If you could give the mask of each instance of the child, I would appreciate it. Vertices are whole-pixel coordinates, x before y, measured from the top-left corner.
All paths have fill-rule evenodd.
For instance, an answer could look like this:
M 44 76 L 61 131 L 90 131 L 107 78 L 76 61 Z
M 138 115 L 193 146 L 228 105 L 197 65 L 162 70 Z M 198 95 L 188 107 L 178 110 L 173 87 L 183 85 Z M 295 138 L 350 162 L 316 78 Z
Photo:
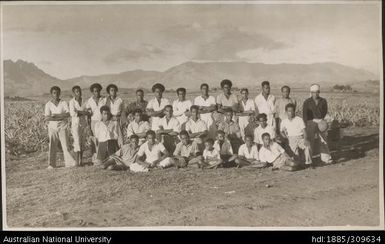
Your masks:
M 303 119 L 295 115 L 295 105 L 290 103 L 285 106 L 287 118 L 282 120 L 281 127 L 281 133 L 283 137 L 288 139 L 289 144 L 290 148 L 294 155 L 297 161 L 299 161 L 299 149 L 303 149 L 305 156 L 305 165 L 312 165 L 312 160 L 310 144 L 307 139 L 306 128 Z
M 274 127 L 273 127 L 267 123 L 267 118 L 266 114 L 262 113 L 257 116 L 257 121 L 259 122 L 259 126 L 255 129 L 254 134 L 254 142 L 258 145 L 259 149 L 261 147 L 263 143 L 262 136 L 265 133 L 269 133 L 270 137 L 272 140 L 275 139 L 275 131 Z
M 145 167 L 137 163 L 136 164 L 137 153 L 139 149 L 138 143 L 140 138 L 136 135 L 131 135 L 130 139 L 130 143 L 123 145 L 121 149 L 120 149 L 103 162 L 103 165 L 104 169 L 117 170 L 124 170 L 129 169 L 134 172 L 148 172 L 148 168 Z
M 182 130 L 179 135 L 181 141 L 176 145 L 176 148 L 173 154 L 175 163 L 178 168 L 182 168 L 188 166 L 194 165 L 198 165 L 198 166 L 202 165 L 202 161 L 201 156 L 198 156 L 199 150 L 196 143 L 191 140 L 189 135 L 187 131 L 186 130 Z
M 143 120 L 143 113 L 141 109 L 136 109 L 134 112 L 134 120 L 130 122 L 127 128 L 127 137 L 131 137 L 133 135 L 137 135 L 139 138 L 139 145 L 141 145 L 145 142 L 146 138 L 146 133 L 149 129 L 150 131 L 150 126 L 149 122 Z
M 68 139 L 69 139 L 67 130 L 68 126 L 67 120 L 69 116 L 69 111 L 67 103 L 63 100 L 60 99 L 61 88 L 54 86 L 50 90 L 52 99 L 46 103 L 45 108 L 45 118 L 48 122 L 49 149 L 49 153 L 48 157 L 49 165 L 47 169 L 53 169 L 56 165 L 56 154 L 59 149 L 57 148 L 59 140 L 63 151 L 64 161 L 66 167 L 71 167 L 76 165 L 76 163 L 69 151 L 68 146 Z
M 263 146 L 261 148 L 259 152 L 259 158 L 262 163 L 271 164 L 272 164 L 273 168 L 273 170 L 282 169 L 280 170 L 292 171 L 296 170 L 297 166 L 297 164 L 291 160 L 287 154 L 286 154 L 284 149 L 277 143 L 272 141 L 269 133 L 263 133 L 262 138 L 263 142 Z
M 107 106 L 102 106 L 100 109 L 102 120 L 95 124 L 95 136 L 98 143 L 98 147 L 97 158 L 94 165 L 100 165 L 104 160 L 117 151 L 122 144 L 121 138 L 119 136 L 120 131 L 120 127 L 117 121 L 110 120 L 112 116 L 110 112 L 110 108 Z
M 249 92 L 247 88 L 242 88 L 241 91 L 242 98 L 239 102 L 239 105 L 240 111 L 236 114 L 240 117 L 238 117 L 238 121 L 240 129 L 241 136 L 244 141 L 245 138 L 245 129 L 246 127 L 249 123 L 250 117 L 255 113 L 256 109 L 254 101 L 248 97 Z
M 237 157 L 238 156 L 234 155 L 230 141 L 227 138 L 226 140 L 225 132 L 221 130 L 218 130 L 217 133 L 217 139 L 214 144 L 214 148 L 220 153 L 220 158 L 223 160 L 224 166 L 228 167 L 235 166 L 235 161 L 234 161 Z
M 241 134 L 239 125 L 233 119 L 233 112 L 230 108 L 225 108 L 224 111 L 225 111 L 225 115 L 224 120 L 218 123 L 218 130 L 224 131 L 227 139 L 230 141 L 232 148 L 233 152 L 236 154 L 238 153 L 238 149 L 243 143 L 241 138 Z
M 73 141 L 75 156 L 75 158 L 77 165 L 82 166 L 83 162 L 82 162 L 84 146 L 85 144 L 87 124 L 87 116 L 90 114 L 86 111 L 85 104 L 83 104 L 81 88 L 77 86 L 72 87 L 73 97 L 69 102 L 69 109 L 70 115 L 72 119 L 71 124 L 71 130 L 74 142 Z
M 170 104 L 169 100 L 165 98 L 163 98 L 163 92 L 165 91 L 165 87 L 161 84 L 160 83 L 156 83 L 152 88 L 152 92 L 154 93 L 155 97 L 156 98 L 154 98 L 148 102 L 146 109 L 149 116 L 151 116 L 151 130 L 156 131 L 158 128 L 160 119 L 164 116 L 164 110 L 165 106 Z
M 148 168 L 158 167 L 163 168 L 170 167 L 170 166 L 174 165 L 173 159 L 169 157 L 169 153 L 161 142 L 157 142 L 156 139 L 156 134 L 154 131 L 150 130 L 146 133 L 146 142 L 140 146 L 137 156 L 138 156 L 138 163 Z M 146 157 L 144 161 L 143 159 L 144 155 Z
M 280 124 L 282 121 L 283 120 L 287 118 L 286 109 L 285 109 L 287 104 L 293 104 L 295 108 L 297 105 L 296 100 L 290 97 L 290 87 L 285 85 L 281 89 L 282 97 L 277 99 L 275 104 L 275 108 L 276 114 L 275 114 L 277 129 L 278 133 L 280 130 Z
M 158 124 L 158 130 L 155 132 L 158 136 L 159 141 L 163 143 L 166 148 L 168 152 L 172 153 L 175 149 L 176 142 L 178 134 L 181 130 L 179 120 L 174 117 L 173 116 L 173 107 L 170 105 L 166 105 L 164 109 L 164 114 L 166 115 L 162 118 L 161 118 Z
M 250 165 L 254 167 L 261 168 L 266 166 L 266 163 L 264 163 L 260 162 L 259 157 L 258 150 L 257 146 L 253 143 L 253 139 L 251 135 L 246 135 L 245 138 L 245 144 L 241 145 L 240 149 L 239 147 L 238 156 L 236 160 L 235 158 L 235 163 L 240 167 L 248 165 Z
M 205 149 L 202 156 L 203 157 L 202 168 L 208 167 L 206 168 L 216 168 L 221 165 L 223 164 L 223 159 L 221 159 L 219 151 L 213 146 L 214 141 L 210 138 L 208 138 L 205 142 Z
M 97 83 L 95 83 L 90 86 L 90 90 L 93 96 L 89 98 L 86 103 L 86 109 L 88 110 L 90 118 L 90 125 L 92 134 L 91 141 L 92 161 L 94 163 L 96 163 L 96 160 L 98 148 L 98 143 L 95 136 L 95 124 L 102 120 L 101 119 L 100 108 L 106 104 L 106 100 L 105 97 L 101 96 L 100 93 L 102 89 L 101 85 Z
M 186 100 L 186 89 L 184 88 L 179 88 L 176 90 L 178 97 L 178 99 L 174 101 L 172 106 L 174 113 L 175 118 L 178 120 L 181 127 L 182 128 L 184 128 L 186 122 L 187 122 L 189 114 L 190 107 L 192 106 L 192 102 L 190 100 Z

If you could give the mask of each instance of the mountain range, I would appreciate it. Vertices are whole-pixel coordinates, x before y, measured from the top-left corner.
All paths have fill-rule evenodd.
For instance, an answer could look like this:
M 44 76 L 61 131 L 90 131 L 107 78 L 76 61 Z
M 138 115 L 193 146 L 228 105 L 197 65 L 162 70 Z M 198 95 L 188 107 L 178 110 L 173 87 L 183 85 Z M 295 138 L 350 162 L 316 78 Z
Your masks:
M 363 88 L 367 87 L 364 81 L 373 80 L 377 80 L 380 78 L 368 71 L 347 66 L 331 62 L 307 64 L 272 64 L 237 62 L 208 62 L 204 63 L 192 62 L 187 62 L 170 68 L 164 72 L 154 71 L 135 70 L 114 74 L 106 74 L 91 76 L 82 76 L 64 80 L 59 79 L 48 74 L 32 63 L 21 60 L 14 61 L 10 60 L 4 60 L 4 70 L 5 92 L 5 96 L 24 96 L 39 95 L 48 92 L 49 87 L 56 85 L 60 86 L 64 90 L 69 90 L 73 85 L 78 85 L 84 88 L 88 88 L 92 83 L 96 82 L 101 83 L 104 88 L 111 82 L 122 88 L 150 88 L 156 81 L 164 84 L 166 88 L 173 89 L 180 87 L 184 87 L 188 89 L 199 89 L 200 83 L 207 83 L 213 87 L 219 87 L 220 80 L 227 79 L 231 79 L 236 87 L 241 87 L 260 86 L 261 81 L 268 80 L 274 84 L 273 86 L 286 84 L 295 88 L 299 88 L 318 82 L 325 86 L 331 87 L 336 84 L 343 85 L 352 84 L 353 88 L 357 85 Z

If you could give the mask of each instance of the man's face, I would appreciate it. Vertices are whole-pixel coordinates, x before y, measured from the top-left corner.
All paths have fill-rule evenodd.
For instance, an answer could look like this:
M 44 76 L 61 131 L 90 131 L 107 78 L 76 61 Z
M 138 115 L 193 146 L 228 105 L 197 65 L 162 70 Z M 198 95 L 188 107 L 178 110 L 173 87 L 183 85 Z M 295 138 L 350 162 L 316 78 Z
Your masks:
M 82 93 L 81 94 L 81 89 L 75 88 L 77 89 L 74 89 L 73 93 L 75 97 L 81 97 Z
M 184 134 L 180 136 L 181 141 L 183 145 L 188 145 L 189 140 L 189 136 L 188 136 Z
M 262 139 L 264 146 L 268 146 L 270 143 L 270 136 L 266 136 L 262 138 Z
M 227 122 L 230 122 L 231 121 L 233 116 L 233 112 L 229 111 L 225 113 L 225 118 Z
M 105 121 L 109 119 L 109 112 L 104 110 L 105 111 L 102 111 L 101 117 L 102 115 L 102 120 Z
M 51 97 L 55 100 L 59 99 L 60 95 L 60 92 L 57 90 L 52 90 L 51 95 Z
M 231 87 L 227 84 L 226 83 L 223 87 L 223 92 L 226 94 L 230 94 L 231 90 Z
M 205 142 L 205 149 L 207 150 L 211 150 L 213 145 L 212 144 L 211 142 Z
M 95 97 L 99 97 L 100 95 L 100 90 L 99 89 L 95 87 L 95 88 L 92 89 L 92 93 Z
M 249 116 L 249 121 L 248 119 L 249 123 L 253 123 L 257 120 L 256 119 L 254 115 L 250 115 L 252 116 Z
M 138 112 L 136 112 L 134 116 L 134 118 L 137 123 L 141 121 L 142 114 Z
M 158 88 L 156 88 L 154 93 L 156 98 L 160 99 L 161 97 L 162 99 L 162 94 L 163 94 L 162 90 Z
M 164 111 L 165 115 L 169 118 L 171 118 L 173 115 L 173 109 L 170 107 L 166 107 Z
M 270 93 L 270 85 L 264 85 L 262 88 L 263 93 L 269 95 Z
M 150 145 L 156 144 L 155 143 L 155 136 L 153 134 L 149 134 L 148 136 L 147 134 L 147 140 Z
M 185 95 L 186 95 L 184 91 L 179 91 L 178 94 L 178 98 L 183 101 L 184 99 L 185 101 Z
M 317 92 L 311 92 L 311 96 L 314 98 L 318 98 L 319 97 L 320 91 L 315 91 Z
M 245 90 L 244 89 L 241 93 L 242 98 L 246 100 L 247 98 L 248 100 L 248 92 Z
M 245 143 L 248 147 L 252 146 L 253 142 L 252 138 L 250 136 L 246 136 L 245 139 Z
M 263 118 L 260 118 L 259 120 L 259 124 L 263 127 L 261 128 L 265 128 L 267 125 L 267 119 Z
M 142 101 L 144 96 L 144 93 L 140 91 L 136 93 L 137 99 L 138 101 Z
M 282 90 L 282 94 L 283 98 L 289 98 L 290 92 L 290 90 L 286 87 L 285 86 Z
M 295 112 L 295 111 L 292 107 L 288 107 L 286 111 L 288 118 L 294 118 Z
M 191 115 L 194 120 L 197 120 L 199 115 L 199 113 L 197 109 L 192 109 L 191 111 Z
M 135 146 L 136 148 L 138 146 L 139 142 L 138 138 L 134 138 L 130 139 L 131 144 Z
M 208 95 L 208 87 L 206 86 L 202 86 L 201 91 L 203 93 L 201 94 L 205 96 Z
M 224 141 L 225 140 L 225 136 L 221 133 L 217 135 L 217 140 L 220 141 Z
M 116 97 L 117 92 L 115 88 L 113 87 L 112 86 L 109 90 L 109 95 L 112 97 Z

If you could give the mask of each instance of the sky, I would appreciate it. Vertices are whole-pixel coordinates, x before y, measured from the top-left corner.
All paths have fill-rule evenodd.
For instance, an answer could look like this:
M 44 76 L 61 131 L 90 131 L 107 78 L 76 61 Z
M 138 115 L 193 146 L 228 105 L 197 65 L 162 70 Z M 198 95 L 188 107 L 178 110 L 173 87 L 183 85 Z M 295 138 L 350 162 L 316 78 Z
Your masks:
M 2 17 L 3 59 L 22 60 L 32 62 L 49 74 L 61 79 L 66 79 L 84 75 L 95 75 L 121 72 L 138 69 L 163 71 L 174 66 L 188 61 L 205 62 L 219 61 L 258 62 L 270 64 L 281 63 L 306 63 L 334 62 L 370 71 L 378 75 L 382 62 L 381 49 L 380 2 L 367 1 L 348 4 L 262 4 L 108 4 L 36 5 L 2 5 Z

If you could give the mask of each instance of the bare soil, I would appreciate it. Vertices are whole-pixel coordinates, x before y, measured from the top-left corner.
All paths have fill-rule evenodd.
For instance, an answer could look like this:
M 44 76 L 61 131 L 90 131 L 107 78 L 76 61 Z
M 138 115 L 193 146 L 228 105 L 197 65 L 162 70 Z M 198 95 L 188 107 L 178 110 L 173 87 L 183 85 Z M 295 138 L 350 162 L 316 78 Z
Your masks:
M 269 168 L 262 169 L 246 168 L 231 168 L 211 170 L 202 170 L 193 168 L 156 170 L 146 173 L 138 173 L 106 171 L 93 166 L 77 168 L 60 168 L 53 170 L 47 170 L 47 153 L 30 155 L 20 158 L 6 160 L 6 193 L 7 223 L 9 227 L 121 227 L 144 226 L 237 226 L 258 227 L 319 226 L 376 226 L 380 224 L 379 209 L 379 128 L 356 128 L 344 130 L 342 138 L 333 154 L 337 164 L 305 169 L 294 172 L 273 171 Z

